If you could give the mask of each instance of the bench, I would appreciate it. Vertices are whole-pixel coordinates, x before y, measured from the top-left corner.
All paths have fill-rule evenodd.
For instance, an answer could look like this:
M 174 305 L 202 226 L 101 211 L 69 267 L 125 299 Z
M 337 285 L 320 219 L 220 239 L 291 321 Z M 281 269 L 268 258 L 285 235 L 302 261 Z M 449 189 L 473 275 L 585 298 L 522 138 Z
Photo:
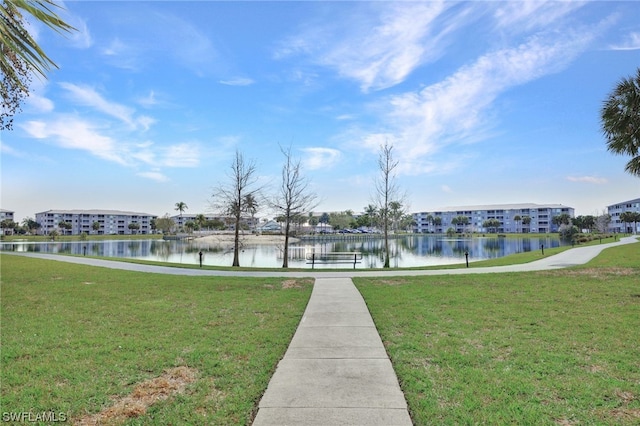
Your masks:
M 353 264 L 354 269 L 356 268 L 356 264 L 362 261 L 362 252 L 342 252 L 320 253 L 311 252 L 306 254 L 306 263 L 312 265 L 312 269 L 314 269 L 315 264 L 338 264 L 342 263 L 349 264 Z

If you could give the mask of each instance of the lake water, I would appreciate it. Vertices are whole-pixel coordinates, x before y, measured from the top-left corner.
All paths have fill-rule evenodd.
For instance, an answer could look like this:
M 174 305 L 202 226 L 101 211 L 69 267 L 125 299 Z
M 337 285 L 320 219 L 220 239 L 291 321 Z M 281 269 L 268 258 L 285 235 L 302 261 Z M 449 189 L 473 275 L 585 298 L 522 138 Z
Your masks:
M 448 238 L 444 236 L 422 235 L 412 235 L 390 239 L 391 267 L 408 267 L 431 266 L 465 263 L 465 253 L 469 253 L 469 262 L 501 257 L 515 253 L 539 250 L 564 245 L 558 238 L 542 238 L 530 235 L 520 238 L 477 237 L 471 238 Z M 203 265 L 231 266 L 233 259 L 233 252 L 196 240 L 190 241 L 138 240 L 108 240 L 103 241 L 47 242 L 22 242 L 0 243 L 0 250 L 9 251 L 54 253 L 122 258 L 133 258 L 155 261 L 188 264 L 199 264 L 199 251 L 203 251 Z M 362 262 L 357 265 L 356 269 L 377 268 L 383 267 L 383 255 L 384 239 L 371 237 L 366 239 L 307 241 L 290 244 L 289 268 L 312 268 L 305 259 L 307 252 L 323 253 L 360 251 L 363 255 Z M 282 266 L 282 246 L 272 245 L 243 246 L 240 255 L 240 265 L 247 267 L 269 267 L 278 268 Z M 351 268 L 349 264 L 316 264 L 314 268 Z

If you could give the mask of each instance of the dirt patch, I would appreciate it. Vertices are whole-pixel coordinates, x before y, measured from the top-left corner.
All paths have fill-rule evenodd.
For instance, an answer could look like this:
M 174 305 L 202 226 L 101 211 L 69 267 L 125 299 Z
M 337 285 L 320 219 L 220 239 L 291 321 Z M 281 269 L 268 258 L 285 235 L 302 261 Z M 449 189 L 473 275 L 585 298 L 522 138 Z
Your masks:
M 579 422 L 577 420 L 559 419 L 560 420 L 556 420 L 556 424 L 562 426 L 570 426 L 577 425 Z
M 290 279 L 282 282 L 282 289 L 286 289 L 301 288 L 305 285 L 311 283 L 311 280 L 307 279 Z
M 377 285 L 381 285 L 396 286 L 403 285 L 407 283 L 407 279 L 377 279 L 371 284 Z
M 616 420 L 616 423 L 620 422 L 637 424 L 637 421 L 640 420 L 640 408 L 633 407 L 629 407 L 629 404 L 633 403 L 637 399 L 636 395 L 631 392 L 618 390 L 615 393 L 616 398 L 620 401 L 620 407 L 610 410 L 600 410 L 597 412 L 600 417 L 607 419 L 612 418 Z
M 635 400 L 636 398 L 634 394 L 630 392 L 626 391 L 617 391 L 616 394 L 617 397 L 622 400 L 624 404 L 628 404 Z
M 633 268 L 611 267 L 604 268 L 595 268 L 573 269 L 561 270 L 545 272 L 541 272 L 540 274 L 545 275 L 579 277 L 588 277 L 598 279 L 607 279 L 613 276 L 628 276 L 637 275 L 637 270 Z
M 636 419 L 640 419 L 640 409 L 620 408 L 622 409 L 615 409 L 611 411 L 611 414 L 614 418 L 626 421 L 630 421 Z
M 159 377 L 148 380 L 138 384 L 130 395 L 116 400 L 112 406 L 94 415 L 84 417 L 77 420 L 74 424 L 85 426 L 101 425 L 106 424 L 112 425 L 123 423 L 129 418 L 137 417 L 146 413 L 147 408 L 158 401 L 166 399 L 175 394 L 182 393 L 188 384 L 196 380 L 196 370 L 184 366 L 167 370 Z
M 288 280 L 286 280 L 282 282 L 282 288 L 284 289 L 297 288 L 301 288 L 302 286 L 301 284 L 296 281 L 298 280 L 292 279 Z
M 603 366 L 597 365 L 592 365 L 588 367 L 588 371 L 592 373 L 598 373 L 605 372 L 606 370 Z

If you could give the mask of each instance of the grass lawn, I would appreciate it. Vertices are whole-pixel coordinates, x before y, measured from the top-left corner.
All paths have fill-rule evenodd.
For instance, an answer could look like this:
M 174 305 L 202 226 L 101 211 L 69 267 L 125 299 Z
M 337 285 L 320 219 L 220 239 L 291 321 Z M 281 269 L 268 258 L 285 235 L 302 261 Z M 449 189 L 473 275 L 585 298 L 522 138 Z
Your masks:
M 288 280 L 273 278 L 182 277 L 126 272 L 1 254 L 1 411 L 39 413 L 52 410 L 76 424 L 86 415 L 98 413 L 123 401 L 125 397 L 139 397 L 134 408 L 118 415 L 130 424 L 249 424 L 276 365 L 283 355 L 299 322 L 311 292 L 312 280 Z M 140 405 L 145 395 L 156 401 L 139 417 L 144 410 Z M 105 418 L 117 421 L 117 414 Z
M 414 424 L 518 424 L 583 425 L 609 424 L 638 425 L 640 421 L 640 243 L 607 249 L 586 266 L 564 270 L 526 273 L 388 278 L 353 278 L 365 299 L 389 354 L 408 402 Z
M 0 254 L 1 412 L 62 413 L 73 423 L 91 423 L 91 416 L 100 413 L 115 424 L 250 424 L 259 401 L 300 320 L 311 291 L 311 280 L 267 278 L 185 277 L 127 272 Z M 532 273 L 383 278 L 353 278 L 367 303 L 393 363 L 415 424 L 640 424 L 640 243 L 608 249 L 584 267 Z

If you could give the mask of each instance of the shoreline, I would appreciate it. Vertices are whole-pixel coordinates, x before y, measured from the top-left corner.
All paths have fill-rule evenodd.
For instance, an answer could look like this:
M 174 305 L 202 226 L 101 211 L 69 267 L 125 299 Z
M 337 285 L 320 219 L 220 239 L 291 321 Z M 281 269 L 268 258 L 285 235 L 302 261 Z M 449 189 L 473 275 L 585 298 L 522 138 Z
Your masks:
M 249 246 L 252 245 L 284 245 L 285 238 L 284 235 L 258 235 L 247 233 L 249 234 L 240 234 L 239 238 L 241 245 Z M 234 243 L 235 235 L 227 233 L 223 233 L 219 234 L 213 234 L 194 238 L 194 242 L 201 242 L 209 244 L 215 244 L 222 247 L 233 247 Z M 289 243 L 295 243 L 300 241 L 300 238 L 289 237 Z

